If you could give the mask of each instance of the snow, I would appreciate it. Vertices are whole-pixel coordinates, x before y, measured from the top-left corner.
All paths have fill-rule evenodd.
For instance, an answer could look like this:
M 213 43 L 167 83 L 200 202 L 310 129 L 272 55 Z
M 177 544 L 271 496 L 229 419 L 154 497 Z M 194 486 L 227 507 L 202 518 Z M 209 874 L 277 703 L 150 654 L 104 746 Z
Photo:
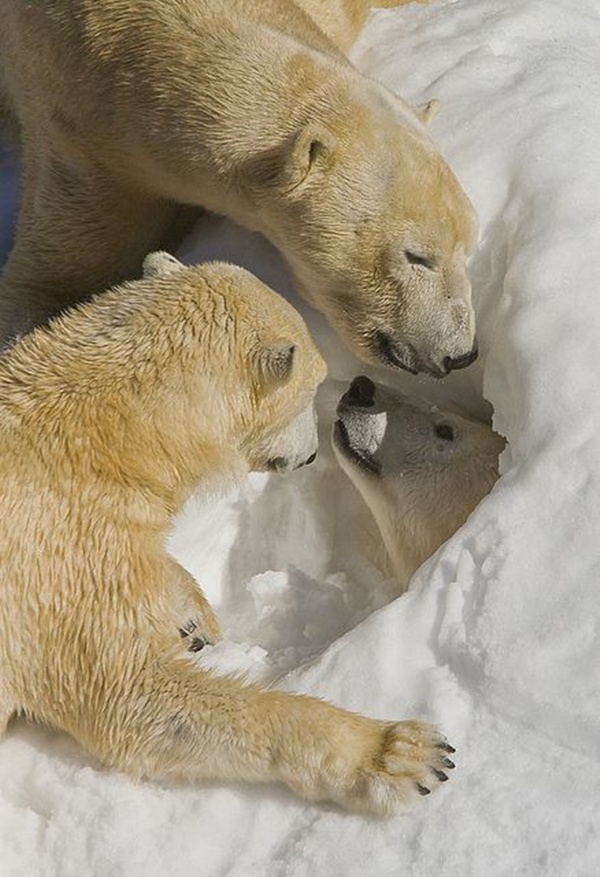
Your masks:
M 232 497 L 191 501 L 173 534 L 172 549 L 202 583 L 220 612 L 227 641 L 199 657 L 224 671 L 237 667 L 291 690 L 309 692 L 379 717 L 422 717 L 441 725 L 457 749 L 457 769 L 448 785 L 390 821 L 367 819 L 326 806 L 309 806 L 277 786 L 139 784 L 100 767 L 67 737 L 17 722 L 0 745 L 0 873 L 8 875 L 161 877 L 186 871 L 212 877 L 394 875 L 477 877 L 484 875 L 587 877 L 600 873 L 600 557 L 597 527 L 600 510 L 600 438 L 596 363 L 600 328 L 600 173 L 600 8 L 596 0 L 457 0 L 376 12 L 354 53 L 360 67 L 417 103 L 438 96 L 443 106 L 432 133 L 474 202 L 481 221 L 480 247 L 471 262 L 481 355 L 476 365 L 439 383 L 368 370 L 413 392 L 484 415 L 493 409 L 493 425 L 510 440 L 501 462 L 503 477 L 461 530 L 418 572 L 405 596 L 382 572 L 375 535 L 361 500 L 334 462 L 326 444 L 332 409 L 346 379 L 363 370 L 313 311 L 301 306 L 330 364 L 330 377 L 320 396 L 322 450 L 316 465 L 287 478 L 253 476 Z M 283 264 L 266 243 L 220 219 L 204 219 L 182 250 L 187 260 L 226 256 L 246 265 L 295 301 Z

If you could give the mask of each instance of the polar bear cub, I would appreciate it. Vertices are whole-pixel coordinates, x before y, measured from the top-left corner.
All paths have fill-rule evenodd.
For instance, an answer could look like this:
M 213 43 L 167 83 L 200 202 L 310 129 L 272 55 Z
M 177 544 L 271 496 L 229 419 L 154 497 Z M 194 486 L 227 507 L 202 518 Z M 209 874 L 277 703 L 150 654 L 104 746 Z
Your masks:
M 484 423 L 407 398 L 396 389 L 374 384 L 366 375 L 355 378 L 339 403 L 333 434 L 333 447 L 340 464 L 362 494 L 378 525 L 395 573 L 401 583 L 407 583 L 418 566 L 461 526 L 479 502 L 491 489 L 498 477 L 498 458 L 505 441 Z
M 447 779 L 451 748 L 436 730 L 416 721 L 378 721 L 339 709 L 319 700 L 218 677 L 194 664 L 192 654 L 219 637 L 219 624 L 195 580 L 166 553 L 165 542 L 174 515 L 196 485 L 207 491 L 254 470 L 288 471 L 312 460 L 316 450 L 314 397 L 326 368 L 299 315 L 290 305 L 241 268 L 216 263 L 185 269 L 170 257 L 156 254 L 146 260 L 146 278 L 108 291 L 32 332 L 0 357 L 0 732 L 14 714 L 23 714 L 70 733 L 102 761 L 135 777 L 282 781 L 306 798 L 331 800 L 352 809 L 384 814 Z

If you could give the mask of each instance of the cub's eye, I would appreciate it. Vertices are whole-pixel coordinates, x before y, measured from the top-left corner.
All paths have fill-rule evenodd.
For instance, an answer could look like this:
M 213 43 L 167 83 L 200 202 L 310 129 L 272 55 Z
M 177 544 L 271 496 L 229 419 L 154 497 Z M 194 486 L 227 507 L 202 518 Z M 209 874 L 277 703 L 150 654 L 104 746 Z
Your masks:
M 415 265 L 419 265 L 431 270 L 435 267 L 433 260 L 427 257 L 420 255 L 409 250 L 405 250 L 404 255 L 409 263 Z
M 452 426 L 445 423 L 440 424 L 436 424 L 434 428 L 435 434 L 440 438 L 446 441 L 454 441 L 454 430 Z

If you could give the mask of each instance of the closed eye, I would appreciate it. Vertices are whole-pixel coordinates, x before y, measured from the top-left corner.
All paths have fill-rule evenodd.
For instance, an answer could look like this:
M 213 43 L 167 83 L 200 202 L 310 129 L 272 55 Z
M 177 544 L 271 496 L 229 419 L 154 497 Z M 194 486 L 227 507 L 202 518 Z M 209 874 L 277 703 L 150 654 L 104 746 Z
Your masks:
M 436 266 L 433 260 L 427 257 L 420 255 L 409 250 L 405 250 L 404 253 L 405 257 L 410 264 L 416 265 L 420 265 L 431 270 Z

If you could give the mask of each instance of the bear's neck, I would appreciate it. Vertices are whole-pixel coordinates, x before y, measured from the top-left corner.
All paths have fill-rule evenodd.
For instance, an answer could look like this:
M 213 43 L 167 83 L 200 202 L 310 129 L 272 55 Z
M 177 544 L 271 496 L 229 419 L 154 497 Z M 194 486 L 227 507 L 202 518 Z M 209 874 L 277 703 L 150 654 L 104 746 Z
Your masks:
M 186 427 L 185 417 L 165 411 L 165 416 L 148 418 L 133 390 L 123 381 L 117 391 L 87 394 L 77 390 L 77 380 L 67 381 L 61 367 L 54 369 L 51 356 L 36 360 L 45 364 L 38 369 L 27 351 L 20 350 L 22 343 L 0 359 L 0 439 L 5 465 L 10 468 L 12 459 L 33 480 L 39 478 L 59 492 L 75 496 L 79 491 L 87 496 L 110 497 L 104 504 L 107 508 L 112 502 L 114 515 L 152 521 L 152 526 L 167 528 L 172 516 L 178 512 L 195 488 L 206 482 L 213 491 L 239 476 L 226 461 L 222 448 L 211 448 Z
M 206 11 L 194 16 L 194 3 L 184 3 L 183 17 L 173 16 L 153 29 L 135 4 L 122 16 L 120 28 L 109 47 L 102 41 L 92 51 L 93 62 L 84 60 L 92 78 L 102 77 L 103 92 L 110 86 L 111 100 L 106 106 L 85 106 L 86 94 L 78 97 L 78 112 L 84 115 L 86 129 L 119 175 L 126 166 L 128 175 L 146 189 L 151 185 L 159 196 L 179 203 L 199 205 L 262 231 L 260 204 L 246 198 L 246 180 L 254 171 L 254 163 L 280 150 L 283 162 L 286 143 L 292 135 L 317 118 L 328 116 L 322 110 L 340 100 L 337 94 L 360 77 L 348 61 L 324 40 L 308 46 L 292 33 L 263 24 L 250 10 L 232 15 L 223 32 L 227 4 L 219 4 L 219 27 L 209 28 Z M 127 57 L 127 77 L 120 66 L 122 57 Z M 139 40 L 139 32 L 146 34 L 142 45 Z M 146 131 L 150 119 L 153 131 Z

